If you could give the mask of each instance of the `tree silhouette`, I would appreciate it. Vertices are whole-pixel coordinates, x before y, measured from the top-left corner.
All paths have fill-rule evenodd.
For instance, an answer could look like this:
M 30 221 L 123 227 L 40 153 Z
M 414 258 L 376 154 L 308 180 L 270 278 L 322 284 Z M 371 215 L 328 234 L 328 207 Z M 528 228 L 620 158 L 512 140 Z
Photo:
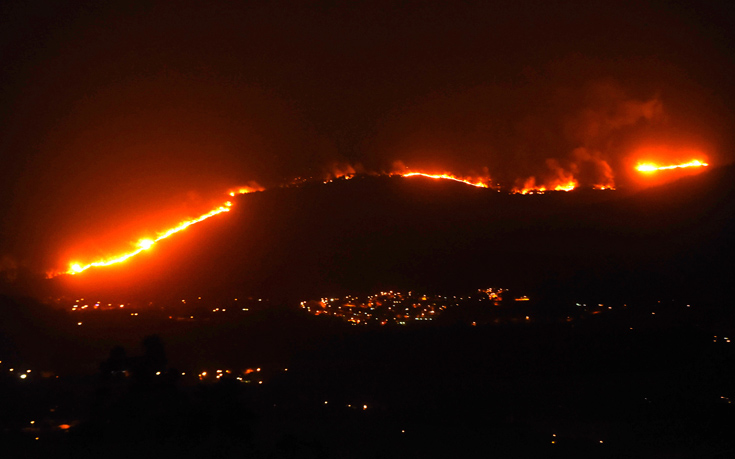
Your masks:
M 135 384 L 141 386 L 151 386 L 154 377 L 164 374 L 166 370 L 167 360 L 163 343 L 158 335 L 150 335 L 143 338 L 142 345 L 144 351 L 143 355 L 132 359 L 132 376 Z
M 104 381 L 114 380 L 118 380 L 126 377 L 129 369 L 129 362 L 124 348 L 118 345 L 111 349 L 110 354 L 107 360 L 103 361 L 100 365 L 101 376 Z

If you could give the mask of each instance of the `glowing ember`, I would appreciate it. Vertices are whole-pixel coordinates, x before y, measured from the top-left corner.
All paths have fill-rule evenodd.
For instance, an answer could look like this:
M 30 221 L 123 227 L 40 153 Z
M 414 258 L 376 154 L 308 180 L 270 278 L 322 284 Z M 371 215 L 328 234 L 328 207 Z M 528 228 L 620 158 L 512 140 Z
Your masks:
M 668 170 L 680 168 L 699 167 L 705 167 L 709 165 L 699 160 L 693 160 L 689 162 L 681 164 L 664 166 L 660 166 L 650 163 L 642 163 L 637 165 L 636 168 L 637 171 L 645 173 L 649 173 L 658 171 L 663 170 Z
M 403 177 L 411 177 L 420 176 L 428 178 L 437 179 L 445 179 L 454 181 L 481 188 L 488 188 L 487 184 L 481 181 L 472 181 L 468 179 L 463 179 L 452 175 L 446 174 L 430 174 L 418 172 L 411 172 L 407 173 L 397 173 L 394 175 L 399 175 Z

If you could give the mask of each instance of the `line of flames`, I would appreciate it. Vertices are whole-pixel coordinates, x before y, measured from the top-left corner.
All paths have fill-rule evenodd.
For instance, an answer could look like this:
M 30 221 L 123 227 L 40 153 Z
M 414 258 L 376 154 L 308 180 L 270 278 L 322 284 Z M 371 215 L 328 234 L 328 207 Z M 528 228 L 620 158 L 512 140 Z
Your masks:
M 195 224 L 215 216 L 229 211 L 232 205 L 232 201 L 227 201 L 222 205 L 194 219 L 182 221 L 176 226 L 160 233 L 154 239 L 148 238 L 140 238 L 135 245 L 136 249 L 126 253 L 92 262 L 85 265 L 76 262 L 70 263 L 69 270 L 53 275 L 64 274 L 68 274 L 73 275 L 81 273 L 93 267 L 103 267 L 123 262 L 153 247 L 156 243 L 173 235 Z M 482 181 L 462 178 L 447 174 L 432 174 L 417 172 L 407 172 L 405 173 L 390 174 L 406 177 L 420 176 L 435 179 L 443 179 L 450 180 L 480 188 L 489 188 L 488 184 Z M 265 191 L 263 187 L 254 185 L 239 188 L 228 192 L 229 196 L 233 197 L 239 194 L 245 194 L 257 191 Z
M 471 179 L 465 179 L 461 178 L 448 174 L 432 174 L 417 172 L 409 172 L 405 173 L 392 174 L 395 175 L 399 175 L 403 177 L 413 177 L 418 176 L 435 179 L 443 179 L 450 180 L 461 183 L 480 188 L 488 188 L 489 186 L 486 182 L 480 181 L 474 181 Z
M 513 188 L 512 193 L 525 195 L 530 194 L 542 194 L 548 191 L 571 191 L 575 189 L 578 185 L 577 181 L 572 180 L 568 182 L 562 183 L 557 185 L 552 188 L 548 188 L 545 186 L 526 186 L 518 188 Z M 609 189 L 613 187 L 596 186 L 595 189 Z
M 160 233 L 154 239 L 148 238 L 139 239 L 136 245 L 136 249 L 127 253 L 104 259 L 83 265 L 75 262 L 70 264 L 68 271 L 58 274 L 79 274 L 93 267 L 103 267 L 123 262 L 154 246 L 158 242 L 171 236 L 195 224 L 220 214 L 229 212 L 232 205 L 232 201 L 226 201 L 225 203 L 206 213 L 194 219 L 182 221 L 176 226 Z M 401 172 L 389 174 L 404 177 L 422 177 L 443 180 L 449 180 L 480 188 L 491 188 L 487 181 L 470 178 L 463 178 L 448 174 L 432 174 L 420 172 Z M 544 186 L 528 186 L 512 190 L 513 193 L 525 194 L 542 193 L 552 190 L 557 191 L 573 191 L 578 185 L 576 181 L 572 180 L 566 183 L 562 183 L 548 189 Z M 696 159 L 688 163 L 666 166 L 659 166 L 649 163 L 639 164 L 635 169 L 641 172 L 651 172 L 670 169 L 689 167 L 700 167 L 709 165 Z M 229 196 L 233 197 L 239 194 L 246 194 L 258 191 L 265 191 L 263 187 L 254 185 L 239 188 L 228 192 Z M 595 186 L 594 189 L 601 190 L 614 189 L 610 186 Z
M 699 160 L 692 160 L 692 161 L 685 163 L 673 165 L 661 166 L 651 163 L 641 163 L 636 166 L 636 170 L 640 172 L 654 172 L 664 170 L 668 170 L 681 168 L 696 167 L 704 167 L 708 166 L 708 164 Z
M 232 204 L 229 200 L 222 205 L 209 212 L 202 215 L 194 219 L 180 222 L 177 226 L 159 234 L 155 239 L 145 238 L 139 239 L 135 246 L 139 247 L 135 250 L 118 256 L 90 263 L 86 265 L 81 265 L 78 263 L 72 263 L 66 274 L 78 274 L 92 267 L 98 267 L 107 266 L 122 262 L 144 251 L 149 249 L 158 242 L 175 234 L 187 228 L 192 225 L 224 212 L 229 212 Z

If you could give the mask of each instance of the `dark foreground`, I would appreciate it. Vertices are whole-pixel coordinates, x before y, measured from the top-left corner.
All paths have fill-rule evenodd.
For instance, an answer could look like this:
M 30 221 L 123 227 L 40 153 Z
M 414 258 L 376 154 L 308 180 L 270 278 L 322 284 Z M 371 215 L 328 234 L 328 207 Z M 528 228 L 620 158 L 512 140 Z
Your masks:
M 722 305 L 668 301 L 596 307 L 583 314 L 575 306 L 531 304 L 504 314 L 506 320 L 472 325 L 460 313 L 445 322 L 411 327 L 355 327 L 332 317 L 313 317 L 295 309 L 271 307 L 241 318 L 212 316 L 199 322 L 176 321 L 155 313 L 137 323 L 121 320 L 121 316 L 87 315 L 82 326 L 75 325 L 80 316 L 48 309 L 32 301 L 4 298 L 0 374 L 0 443 L 16 457 L 328 457 L 732 457 L 735 452 L 735 353 L 732 314 Z M 31 369 L 22 380 L 18 374 Z

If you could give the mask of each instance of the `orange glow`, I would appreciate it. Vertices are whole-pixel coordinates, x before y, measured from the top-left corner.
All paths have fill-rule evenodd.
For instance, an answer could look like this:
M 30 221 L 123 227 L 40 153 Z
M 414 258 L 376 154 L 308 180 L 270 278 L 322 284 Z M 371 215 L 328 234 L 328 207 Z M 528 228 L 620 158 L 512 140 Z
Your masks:
M 651 163 L 639 163 L 635 169 L 640 172 L 645 173 L 651 173 L 663 170 L 667 170 L 683 168 L 696 167 L 705 167 L 709 165 L 703 161 L 697 160 L 693 160 L 686 163 L 673 165 L 661 166 Z
M 154 239 L 147 238 L 141 239 L 137 242 L 138 249 L 124 254 L 82 265 L 78 263 L 70 263 L 70 269 L 65 273 L 70 274 L 77 274 L 83 272 L 92 267 L 98 267 L 107 266 L 123 262 L 145 250 L 149 249 L 159 241 L 179 232 L 187 228 L 192 225 L 224 212 L 229 212 L 230 209 L 228 205 L 224 204 L 202 215 L 195 219 L 183 221 L 176 226 L 161 233 Z
M 71 262 L 67 271 L 47 274 L 51 277 L 61 274 L 79 274 L 93 267 L 104 267 L 124 262 L 146 250 L 150 250 L 158 242 L 186 229 L 190 226 L 220 214 L 230 211 L 233 205 L 233 201 L 225 201 L 223 204 L 196 218 L 182 221 L 176 226 L 158 233 L 155 238 L 141 238 L 134 244 L 136 248 L 128 252 L 105 258 L 85 264 L 78 262 Z M 433 174 L 422 172 L 394 172 L 386 175 L 406 177 L 422 177 L 440 180 L 449 180 L 479 188 L 491 188 L 490 177 L 461 177 L 449 173 Z M 516 188 L 511 192 L 525 194 L 534 193 L 542 193 L 548 190 L 561 191 L 571 191 L 579 185 L 575 179 L 567 176 L 547 185 L 536 185 L 534 177 L 530 177 L 523 186 Z M 265 188 L 251 181 L 248 185 L 228 190 L 227 194 L 231 197 L 241 194 L 246 194 L 265 190 Z M 700 166 L 708 165 L 695 160 L 685 165 L 670 166 L 657 168 L 664 169 L 677 167 Z M 596 186 L 595 189 L 609 189 L 613 186 Z M 651 165 L 641 165 L 638 170 L 645 170 Z M 350 177 L 354 176 L 355 172 L 350 172 Z
M 556 191 L 572 191 L 578 186 L 578 182 L 573 179 L 563 182 L 557 183 L 548 187 L 544 185 L 536 185 L 536 181 L 534 177 L 532 177 L 525 181 L 522 187 L 516 187 L 511 191 L 514 193 L 526 195 L 527 194 L 542 194 L 547 191 L 551 190 Z M 601 189 L 605 189 L 603 186 Z
M 229 196 L 233 197 L 238 194 L 245 194 L 262 191 L 265 191 L 265 188 L 261 186 L 254 182 L 251 182 L 251 185 L 239 187 L 235 189 L 231 189 L 228 193 Z
M 546 188 L 542 186 L 538 187 L 528 188 L 525 187 L 521 189 L 514 189 L 514 193 L 519 193 L 524 195 L 529 194 L 539 193 L 541 194 L 545 192 Z
M 139 240 L 138 245 L 141 248 L 145 250 L 149 249 L 149 248 L 156 242 L 151 239 L 146 238 L 144 239 Z
M 192 225 L 225 212 L 229 212 L 230 208 L 233 204 L 230 200 L 212 210 L 194 219 L 182 221 L 178 225 L 174 227 L 159 233 L 156 238 L 140 238 L 136 244 L 137 249 L 129 252 L 83 265 L 77 262 L 72 262 L 65 274 L 76 274 L 81 273 L 92 267 L 100 267 L 107 266 L 123 262 L 130 258 L 135 256 L 143 251 L 152 248 L 157 242 L 181 231 Z M 233 197 L 238 194 L 245 194 L 264 190 L 265 188 L 253 183 L 251 185 L 237 188 L 228 192 L 229 195 Z
M 479 181 L 474 181 L 471 179 L 465 179 L 448 174 L 430 174 L 418 172 L 410 172 L 406 173 L 396 173 L 392 175 L 398 175 L 404 177 L 411 177 L 420 176 L 428 178 L 437 179 L 443 179 L 450 180 L 481 188 L 488 188 L 488 186 L 485 182 Z
M 556 191 L 569 191 L 573 190 L 577 186 L 577 182 L 573 180 L 563 184 L 556 185 L 554 189 Z

